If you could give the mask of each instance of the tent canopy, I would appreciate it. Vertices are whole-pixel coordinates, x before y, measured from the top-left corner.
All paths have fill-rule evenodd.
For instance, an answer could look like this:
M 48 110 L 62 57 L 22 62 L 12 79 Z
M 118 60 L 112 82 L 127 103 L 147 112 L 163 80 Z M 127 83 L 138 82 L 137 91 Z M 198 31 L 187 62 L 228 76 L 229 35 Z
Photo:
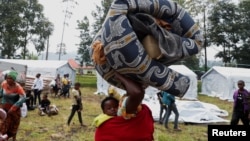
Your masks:
M 242 68 L 224 67 L 214 66 L 201 77 L 202 85 L 202 94 L 204 94 L 210 96 L 217 97 L 223 100 L 233 101 L 233 94 L 236 89 L 238 89 L 237 83 L 239 79 L 245 81 L 245 88 L 249 90 L 250 90 L 250 69 Z

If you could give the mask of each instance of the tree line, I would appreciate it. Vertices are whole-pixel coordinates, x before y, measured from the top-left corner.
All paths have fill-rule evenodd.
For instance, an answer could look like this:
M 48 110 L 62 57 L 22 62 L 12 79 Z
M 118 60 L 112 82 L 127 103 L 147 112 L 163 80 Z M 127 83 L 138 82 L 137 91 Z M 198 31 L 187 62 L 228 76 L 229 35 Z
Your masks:
M 22 51 L 21 52 L 21 58 L 25 59 L 27 57 L 32 57 L 32 55 L 29 51 L 28 45 L 31 44 L 34 46 L 39 55 L 45 48 L 45 44 L 49 37 L 52 33 L 54 28 L 52 23 L 44 16 L 43 11 L 43 6 L 37 2 L 39 0 L 0 0 L 0 43 L 1 57 L 5 56 L 8 58 L 13 58 L 18 50 Z

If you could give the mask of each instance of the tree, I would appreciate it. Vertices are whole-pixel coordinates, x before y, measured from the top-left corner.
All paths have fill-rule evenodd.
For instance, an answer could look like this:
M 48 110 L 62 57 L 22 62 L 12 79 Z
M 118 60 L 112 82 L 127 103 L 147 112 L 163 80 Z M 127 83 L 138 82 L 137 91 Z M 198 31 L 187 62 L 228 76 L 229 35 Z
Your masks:
M 76 0 L 62 0 L 62 2 L 66 4 L 65 11 L 62 11 L 66 14 L 64 15 L 63 28 L 62 32 L 61 41 L 59 45 L 58 43 L 58 52 L 57 52 L 59 55 L 59 60 L 61 60 L 61 56 L 63 54 L 61 53 L 66 54 L 66 45 L 63 41 L 64 39 L 64 35 L 65 27 L 69 25 L 67 21 L 67 20 L 71 18 L 71 16 L 73 13 L 72 14 L 71 9 L 75 7 L 75 5 L 79 5 L 78 4 Z
M 90 64 L 91 60 L 89 52 L 89 47 L 93 39 L 91 35 L 90 36 L 89 25 L 89 21 L 87 17 L 85 16 L 83 20 L 81 21 L 77 21 L 78 23 L 78 28 L 81 29 L 80 33 L 80 37 L 81 41 L 79 45 L 79 47 L 77 53 L 77 54 L 81 56 L 78 58 L 80 62 L 81 66 L 83 66 L 83 63 L 86 62 L 88 64 Z
M 107 14 L 110 6 L 113 0 L 102 0 L 101 2 L 101 6 L 96 5 L 96 11 L 92 11 L 92 15 L 94 18 L 94 22 L 92 26 L 92 30 L 91 30 L 89 21 L 87 17 L 85 16 L 83 20 L 79 21 L 77 21 L 78 23 L 78 28 L 80 31 L 80 39 L 81 39 L 78 50 L 77 54 L 79 55 L 77 59 L 79 60 L 82 66 L 85 61 L 87 64 L 90 64 L 91 60 L 89 52 L 90 52 L 90 46 L 94 36 L 100 30 L 101 26 L 104 21 Z
M 101 6 L 96 5 L 98 6 L 96 6 L 96 11 L 92 11 L 92 15 L 95 21 L 92 26 L 93 28 L 93 33 L 91 34 L 95 35 L 100 29 L 102 25 L 102 24 L 104 21 L 109 10 L 109 6 L 110 7 L 112 2 L 114 1 L 112 0 L 102 0 L 101 2 Z
M 211 44 L 214 44 L 218 46 L 223 48 L 223 50 L 219 52 L 216 56 L 222 58 L 225 64 L 229 64 L 232 62 L 236 62 L 241 67 L 250 67 L 249 63 L 250 63 L 249 59 L 250 47 L 249 49 L 250 41 L 250 36 L 249 32 L 250 22 L 250 14 L 249 10 L 250 6 L 250 1 L 242 1 L 237 5 L 236 5 L 232 3 L 228 3 L 228 1 L 221 1 L 215 6 L 211 12 L 211 16 L 209 18 L 210 22 L 209 33 L 209 40 Z
M 237 48 L 236 47 L 234 52 L 232 52 L 232 55 L 236 61 L 238 65 L 238 67 L 245 67 L 250 68 L 250 62 L 249 58 L 250 50 L 250 32 L 249 34 L 250 28 L 250 10 L 249 12 L 250 6 L 250 1 L 243 1 L 239 3 L 239 10 L 238 8 L 240 15 L 238 21 L 239 21 L 237 25 L 238 29 L 239 29 L 238 33 L 241 40 L 241 46 Z
M 33 43 L 38 54 L 45 49 L 45 43 L 49 36 L 53 31 L 53 26 L 44 16 L 42 12 L 44 7 L 40 4 L 39 4 L 37 0 L 15 0 L 11 1 L 7 0 L 2 0 L 0 3 L 0 45 L 2 44 L 3 50 L 1 55 L 8 55 L 9 58 L 15 55 L 16 51 L 21 49 L 21 55 L 24 60 L 26 56 L 29 51 L 27 47 L 29 43 Z
M 11 57 L 9 56 L 14 56 L 16 50 L 18 50 L 20 46 L 19 37 L 21 35 L 21 31 L 19 29 L 20 24 L 22 20 L 20 16 L 20 11 L 22 11 L 22 7 L 26 6 L 25 5 L 25 2 L 16 0 L 10 1 L 6 0 L 2 0 L 0 3 L 0 44 L 2 47 L 1 57 L 2 56 L 8 55 L 9 59 Z
M 223 51 L 220 52 L 215 56 L 221 58 L 225 64 L 230 63 L 233 59 L 233 57 L 231 51 L 236 49 L 240 40 L 239 41 L 239 36 L 237 36 L 238 32 L 238 22 L 237 17 L 239 17 L 239 15 L 237 11 L 237 7 L 234 4 L 227 1 L 221 1 L 216 4 L 211 11 L 211 15 L 208 17 L 210 22 L 208 37 L 209 42 L 218 46 L 219 47 L 223 46 Z

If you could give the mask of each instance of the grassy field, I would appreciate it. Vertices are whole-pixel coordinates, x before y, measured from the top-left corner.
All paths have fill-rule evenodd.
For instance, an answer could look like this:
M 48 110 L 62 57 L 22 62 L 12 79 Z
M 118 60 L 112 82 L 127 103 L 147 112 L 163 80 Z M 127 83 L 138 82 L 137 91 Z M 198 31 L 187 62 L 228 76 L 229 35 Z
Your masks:
M 93 94 L 96 90 L 96 78 L 92 76 L 88 76 L 80 77 L 78 75 L 76 81 L 80 82 L 83 86 L 82 90 L 83 96 L 83 120 L 87 127 L 81 127 L 79 123 L 76 114 L 74 117 L 70 126 L 67 126 L 66 122 L 70 112 L 72 98 L 56 98 L 52 95 L 48 96 L 53 104 L 56 104 L 59 109 L 59 114 L 54 116 L 39 116 L 37 109 L 28 112 L 27 117 L 22 118 L 21 122 L 17 136 L 17 141 L 93 141 L 95 128 L 91 124 L 93 120 L 97 115 L 101 113 L 100 105 L 100 101 L 103 99 L 104 95 L 97 95 Z M 172 130 L 167 130 L 161 125 L 156 122 L 154 135 L 155 141 L 207 141 L 207 125 L 203 124 L 188 124 L 180 123 L 181 132 L 175 132 Z M 216 105 L 220 108 L 229 112 L 229 116 L 225 119 L 230 119 L 231 115 L 232 103 L 220 100 L 216 98 L 208 97 L 204 95 L 198 95 L 198 99 L 203 102 L 211 103 Z M 171 127 L 174 125 L 170 125 Z

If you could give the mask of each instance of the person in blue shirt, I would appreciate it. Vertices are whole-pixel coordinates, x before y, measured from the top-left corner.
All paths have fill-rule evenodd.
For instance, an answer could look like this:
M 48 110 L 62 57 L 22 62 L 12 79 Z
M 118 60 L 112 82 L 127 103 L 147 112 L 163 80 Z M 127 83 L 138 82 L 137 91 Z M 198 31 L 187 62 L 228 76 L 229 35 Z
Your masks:
M 168 106 L 167 111 L 165 114 L 163 123 L 166 129 L 167 128 L 168 130 L 168 121 L 172 111 L 173 111 L 175 115 L 174 124 L 174 130 L 177 131 L 181 131 L 181 130 L 178 126 L 179 113 L 175 102 L 175 96 L 168 93 L 164 91 L 162 91 L 163 95 L 163 97 L 162 102 L 166 105 Z
M 165 115 L 162 114 L 167 112 L 167 106 L 163 103 L 162 98 L 163 98 L 163 94 L 160 90 L 160 92 L 157 92 L 157 96 L 159 101 L 160 107 L 159 120 L 159 124 L 162 124 L 166 114 L 163 114 Z

